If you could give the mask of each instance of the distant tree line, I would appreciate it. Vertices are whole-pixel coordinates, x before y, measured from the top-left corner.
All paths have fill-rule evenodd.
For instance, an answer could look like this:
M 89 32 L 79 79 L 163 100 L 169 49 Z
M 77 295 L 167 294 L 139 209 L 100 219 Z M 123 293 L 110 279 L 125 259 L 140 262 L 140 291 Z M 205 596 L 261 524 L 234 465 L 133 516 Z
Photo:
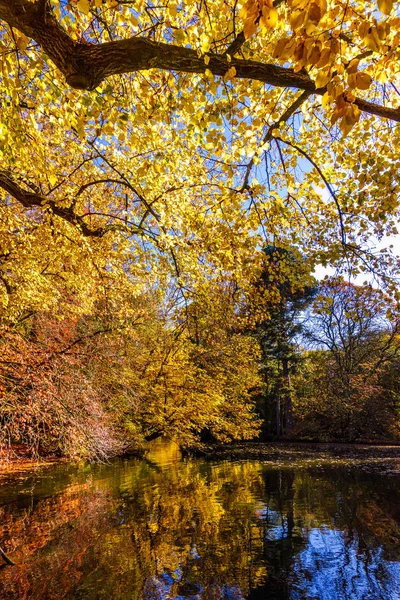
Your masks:
M 263 436 L 268 439 L 284 437 L 318 440 L 392 440 L 400 437 L 400 350 L 399 321 L 396 315 L 397 307 L 384 292 L 369 285 L 356 285 L 340 277 L 328 278 L 321 283 L 315 282 L 293 288 L 293 279 L 285 281 L 282 271 L 289 265 L 296 269 L 296 257 L 271 247 L 267 252 L 268 260 L 278 263 L 281 275 L 277 284 L 262 276 L 261 285 L 267 288 L 272 284 L 278 289 L 279 298 L 268 318 L 257 326 L 255 335 L 259 341 L 262 351 L 261 371 L 264 379 L 264 391 L 257 403 L 263 422 Z M 301 276 L 299 283 L 304 280 L 304 272 Z
M 400 438 L 400 341 L 396 307 L 383 291 L 367 285 L 357 286 L 338 276 L 319 283 L 311 276 L 306 262 L 294 250 L 266 247 L 260 271 L 247 292 L 225 277 L 184 303 L 173 294 L 155 287 L 139 294 L 96 301 L 90 310 L 57 314 L 45 309 L 23 314 L 13 323 L 2 322 L 0 333 L 0 444 L 3 450 L 23 450 L 33 455 L 44 454 L 103 459 L 128 451 L 139 451 L 147 441 L 163 436 L 174 438 L 185 448 L 200 448 L 204 443 L 254 439 L 357 440 L 394 440 Z

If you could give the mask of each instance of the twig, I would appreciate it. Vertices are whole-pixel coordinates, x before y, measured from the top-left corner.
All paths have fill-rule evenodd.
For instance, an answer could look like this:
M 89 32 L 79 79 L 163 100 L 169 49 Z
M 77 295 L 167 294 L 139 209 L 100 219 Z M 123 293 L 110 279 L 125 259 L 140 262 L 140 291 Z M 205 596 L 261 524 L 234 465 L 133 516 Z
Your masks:
M 15 565 L 15 564 L 2 549 L 0 546 L 0 555 L 4 560 L 7 564 L 12 566 Z

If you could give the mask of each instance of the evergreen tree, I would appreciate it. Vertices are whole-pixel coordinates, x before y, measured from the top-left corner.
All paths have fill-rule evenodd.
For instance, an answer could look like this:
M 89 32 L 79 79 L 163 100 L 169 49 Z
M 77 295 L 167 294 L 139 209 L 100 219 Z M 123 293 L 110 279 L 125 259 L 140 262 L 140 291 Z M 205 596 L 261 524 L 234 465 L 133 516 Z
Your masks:
M 289 434 L 293 428 L 291 374 L 300 359 L 297 340 L 303 329 L 304 315 L 317 290 L 315 279 L 310 274 L 310 270 L 301 255 L 294 250 L 270 245 L 264 249 L 265 257 L 263 270 L 257 286 L 258 291 L 268 304 L 268 315 L 256 326 L 256 335 L 259 341 L 262 353 L 262 372 L 265 383 L 264 404 L 262 411 L 264 415 L 264 430 L 266 434 L 274 432 L 277 438 L 282 434 Z

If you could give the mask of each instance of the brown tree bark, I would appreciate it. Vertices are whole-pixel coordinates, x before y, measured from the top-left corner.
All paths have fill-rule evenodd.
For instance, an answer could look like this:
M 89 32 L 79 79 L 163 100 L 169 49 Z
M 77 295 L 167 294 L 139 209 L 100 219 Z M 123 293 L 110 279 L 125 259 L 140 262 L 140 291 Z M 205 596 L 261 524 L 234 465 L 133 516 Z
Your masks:
M 109 76 L 154 68 L 171 71 L 202 74 L 207 69 L 217 76 L 224 76 L 230 67 L 236 67 L 236 78 L 254 80 L 273 86 L 298 89 L 321 95 L 325 94 L 326 88 L 316 89 L 313 80 L 303 71 L 295 72 L 291 69 L 268 63 L 231 57 L 229 62 L 226 52 L 219 54 L 208 53 L 209 63 L 205 66 L 204 57 L 198 55 L 196 50 L 172 44 L 154 42 L 146 38 L 134 37 L 128 39 L 98 44 L 76 43 L 59 24 L 46 0 L 38 0 L 34 2 L 27 0 L 0 0 L 0 19 L 37 42 L 45 53 L 65 76 L 67 84 L 74 88 L 92 90 Z M 361 111 L 400 122 L 400 110 L 376 104 L 357 98 L 355 103 Z

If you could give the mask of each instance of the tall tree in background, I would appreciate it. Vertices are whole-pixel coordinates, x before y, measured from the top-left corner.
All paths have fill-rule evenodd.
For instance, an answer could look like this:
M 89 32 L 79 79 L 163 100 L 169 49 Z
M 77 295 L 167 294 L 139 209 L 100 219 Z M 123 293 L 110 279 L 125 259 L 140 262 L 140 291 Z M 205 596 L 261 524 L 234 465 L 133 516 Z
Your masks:
M 298 338 L 303 329 L 304 312 L 311 302 L 316 291 L 316 284 L 303 257 L 297 251 L 269 245 L 264 250 L 265 256 L 264 267 L 257 285 L 256 299 L 260 307 L 264 306 L 267 316 L 256 326 L 256 335 L 262 351 L 262 372 L 266 383 L 264 413 L 266 433 L 274 432 L 277 438 L 282 434 L 290 434 L 293 427 L 293 415 L 291 373 L 299 359 Z

